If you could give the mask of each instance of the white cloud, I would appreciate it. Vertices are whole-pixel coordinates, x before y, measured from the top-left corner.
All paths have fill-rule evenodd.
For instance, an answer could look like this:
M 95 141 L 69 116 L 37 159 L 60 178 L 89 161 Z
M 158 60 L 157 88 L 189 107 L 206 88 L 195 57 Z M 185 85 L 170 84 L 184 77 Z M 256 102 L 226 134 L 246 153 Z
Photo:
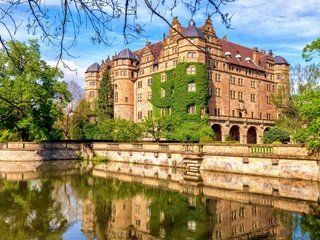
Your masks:
M 62 62 L 59 62 L 58 67 L 64 74 L 63 80 L 67 82 L 74 81 L 83 88 L 84 88 L 85 71 L 86 71 L 87 67 L 81 67 L 77 65 L 74 61 L 68 60 L 64 60 L 65 66 L 64 66 Z M 55 61 L 45 61 L 51 66 L 56 67 L 57 62 Z
M 314 24 L 320 21 L 320 15 L 319 0 L 303 0 L 305 1 L 295 0 L 290 1 L 284 0 L 273 1 L 257 0 L 253 1 L 243 0 L 237 0 L 236 2 L 226 6 L 227 11 L 234 14 L 232 20 L 233 27 L 238 31 L 244 30 L 256 35 L 261 34 L 262 36 L 283 37 L 287 38 L 296 37 L 315 37 L 320 35 L 320 29 Z

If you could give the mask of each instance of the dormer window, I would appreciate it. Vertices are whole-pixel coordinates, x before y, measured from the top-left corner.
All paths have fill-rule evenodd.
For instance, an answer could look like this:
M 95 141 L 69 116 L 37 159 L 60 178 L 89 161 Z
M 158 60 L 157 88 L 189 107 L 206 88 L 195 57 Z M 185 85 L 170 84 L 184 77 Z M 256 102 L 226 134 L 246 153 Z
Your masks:
M 227 57 L 231 57 L 231 53 L 228 51 L 226 52 L 225 53 L 226 58 Z
M 241 55 L 239 54 L 238 53 L 235 57 L 239 60 L 241 60 Z
M 246 57 L 245 59 L 247 62 L 251 62 L 251 58 L 250 57 Z

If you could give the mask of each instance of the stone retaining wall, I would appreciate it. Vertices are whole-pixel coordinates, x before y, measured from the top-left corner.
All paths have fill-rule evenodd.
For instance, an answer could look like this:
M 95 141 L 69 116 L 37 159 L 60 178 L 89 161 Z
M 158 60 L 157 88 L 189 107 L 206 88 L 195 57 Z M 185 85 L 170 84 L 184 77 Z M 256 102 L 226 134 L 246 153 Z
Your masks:
M 187 165 L 188 159 L 193 159 L 199 163 L 188 166 L 188 171 L 191 169 L 190 175 L 195 173 L 197 166 L 204 170 L 223 172 L 238 173 L 256 175 L 320 181 L 320 171 L 319 169 L 320 161 L 319 157 L 314 157 L 308 156 L 308 150 L 299 145 L 280 145 L 282 146 L 264 145 L 224 144 L 190 144 L 141 142 L 129 143 L 93 142 L 88 143 L 74 142 L 44 142 L 39 144 L 35 143 L 12 143 L 10 142 L 3 145 L 0 151 L 0 161 L 41 161 L 46 160 L 77 159 L 80 152 L 85 153 L 85 156 L 90 157 L 94 155 L 107 158 L 112 161 L 127 163 L 175 167 L 186 169 Z

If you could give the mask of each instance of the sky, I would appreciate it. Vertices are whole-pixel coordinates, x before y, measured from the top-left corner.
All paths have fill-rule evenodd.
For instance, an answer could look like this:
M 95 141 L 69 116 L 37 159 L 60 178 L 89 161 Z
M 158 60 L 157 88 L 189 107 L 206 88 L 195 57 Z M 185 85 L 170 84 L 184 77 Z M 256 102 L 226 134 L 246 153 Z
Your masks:
M 292 65 L 299 63 L 304 65 L 308 64 L 301 57 L 303 47 L 307 44 L 320 37 L 320 27 L 316 25 L 320 23 L 320 0 L 272 0 L 236 0 L 235 2 L 223 5 L 220 10 L 232 16 L 231 25 L 231 29 L 227 29 L 221 22 L 221 18 L 217 14 L 212 16 L 212 22 L 218 37 L 221 38 L 226 35 L 229 41 L 234 42 L 249 47 L 259 47 L 257 49 L 272 50 L 275 55 L 281 55 Z M 117 53 L 123 49 L 128 47 L 132 50 L 136 50 L 145 46 L 147 40 L 153 43 L 161 40 L 164 33 L 168 34 L 168 28 L 167 24 L 155 16 L 151 18 L 149 12 L 143 4 L 143 0 L 137 0 L 139 5 L 137 10 L 138 16 L 135 21 L 143 26 L 145 36 L 126 44 L 122 34 L 122 29 L 123 19 L 113 21 L 109 26 L 111 30 L 108 33 L 108 37 L 112 44 L 107 46 L 103 44 L 94 44 L 89 40 L 95 33 L 88 25 L 84 24 L 78 28 L 79 32 L 77 39 L 77 44 L 69 50 L 73 57 L 65 55 L 63 57 L 66 64 L 76 71 L 70 71 L 59 64 L 64 73 L 64 77 L 66 81 L 75 80 L 80 86 L 84 86 L 84 72 L 91 64 L 96 62 L 101 63 L 102 60 Z M 173 16 L 177 16 L 182 25 L 186 27 L 191 17 L 191 13 L 181 4 L 172 12 L 166 12 L 166 19 L 171 22 Z M 51 65 L 55 65 L 57 55 L 52 46 L 40 41 L 42 57 L 46 61 Z M 32 34 L 19 30 L 13 38 L 21 41 L 25 41 L 30 38 L 40 38 L 39 33 Z M 203 7 L 193 16 L 196 26 L 201 26 L 204 22 L 207 16 L 205 14 L 205 7 Z M 51 15 L 59 14 L 58 9 L 60 8 L 59 1 L 53 0 L 46 0 L 45 2 L 48 9 L 52 9 Z M 28 21 L 28 13 L 23 8 L 15 11 L 15 19 L 23 23 L 22 25 Z M 8 27 L 12 26 L 10 19 L 2 19 Z M 72 34 L 66 38 L 67 43 L 73 40 Z M 5 32 L 0 25 L 0 33 L 5 37 Z M 320 60 L 315 58 L 314 61 Z

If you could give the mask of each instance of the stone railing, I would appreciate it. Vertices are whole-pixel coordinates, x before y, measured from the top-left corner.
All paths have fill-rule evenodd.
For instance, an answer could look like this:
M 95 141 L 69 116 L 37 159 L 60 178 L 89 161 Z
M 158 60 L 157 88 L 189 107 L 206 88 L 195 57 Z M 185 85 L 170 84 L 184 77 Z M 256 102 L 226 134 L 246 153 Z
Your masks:
M 244 144 L 229 144 L 231 143 L 209 144 L 183 143 L 166 143 L 144 142 L 123 143 L 121 142 L 81 142 L 63 141 L 61 142 L 44 142 L 40 143 L 24 142 L 9 142 L 2 144 L 1 150 L 13 150 L 11 151 L 20 150 L 28 151 L 43 150 L 73 150 L 78 151 L 83 149 L 83 144 L 89 146 L 92 151 L 120 151 L 143 152 L 163 152 L 170 153 L 193 154 L 222 155 L 257 155 L 261 156 L 268 155 L 285 156 L 308 157 L 308 150 L 300 145 L 293 145 L 289 144 L 285 145 L 260 145 L 254 144 L 250 145 Z

